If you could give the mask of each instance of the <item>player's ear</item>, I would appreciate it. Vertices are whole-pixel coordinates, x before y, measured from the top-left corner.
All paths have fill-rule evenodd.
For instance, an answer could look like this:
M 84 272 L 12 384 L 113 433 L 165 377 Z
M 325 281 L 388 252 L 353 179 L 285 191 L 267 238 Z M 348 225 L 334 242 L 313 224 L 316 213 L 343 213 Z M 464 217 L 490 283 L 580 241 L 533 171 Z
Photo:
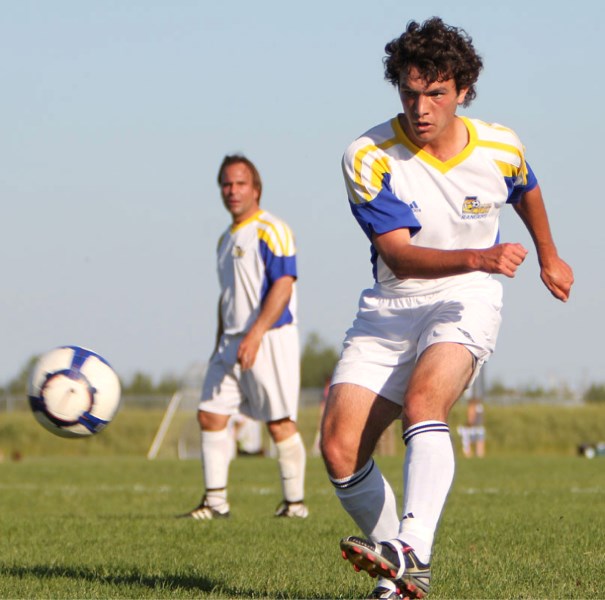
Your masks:
M 469 88 L 467 87 L 468 88 L 463 88 L 458 92 L 457 103 L 458 105 L 462 105 L 464 102 Z

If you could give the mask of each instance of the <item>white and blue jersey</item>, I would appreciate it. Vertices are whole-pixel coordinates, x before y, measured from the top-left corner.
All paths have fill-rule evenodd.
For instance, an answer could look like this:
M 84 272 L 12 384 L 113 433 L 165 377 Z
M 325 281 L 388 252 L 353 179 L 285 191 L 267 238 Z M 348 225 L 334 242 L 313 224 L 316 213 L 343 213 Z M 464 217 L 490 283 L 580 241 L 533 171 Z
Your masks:
M 369 130 L 350 145 L 343 158 L 343 169 L 351 210 L 371 242 L 373 236 L 401 228 L 409 228 L 413 245 L 445 250 L 490 247 L 499 241 L 499 213 L 504 204 L 517 202 L 523 193 L 537 186 L 536 178 L 526 162 L 522 144 L 512 129 L 460 116 L 467 128 L 469 141 L 460 154 L 443 162 L 416 146 L 406 135 L 396 117 Z M 485 273 L 477 272 L 435 279 L 397 279 L 372 246 L 373 273 L 378 288 L 388 294 L 405 295 L 423 295 L 446 289 L 463 281 L 490 277 Z
M 247 332 L 256 319 L 264 299 L 273 283 L 283 276 L 297 277 L 296 252 L 292 231 L 287 224 L 264 210 L 260 210 L 251 217 L 242 223 L 230 226 L 220 238 L 217 250 L 217 266 L 221 291 L 220 308 L 224 335 L 235 335 Z M 294 286 L 289 304 L 273 326 L 275 328 L 288 324 L 296 324 L 296 286 Z

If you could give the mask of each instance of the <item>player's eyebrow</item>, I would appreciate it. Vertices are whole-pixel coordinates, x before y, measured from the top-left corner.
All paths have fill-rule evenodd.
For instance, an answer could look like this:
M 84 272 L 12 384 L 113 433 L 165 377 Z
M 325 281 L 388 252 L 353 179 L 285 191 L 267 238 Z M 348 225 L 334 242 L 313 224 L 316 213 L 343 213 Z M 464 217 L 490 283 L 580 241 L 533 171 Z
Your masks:
M 439 86 L 429 90 L 425 89 L 421 90 L 415 90 L 404 84 L 400 85 L 400 90 L 405 93 L 410 94 L 426 94 L 428 95 L 438 93 L 447 93 L 447 88 L 445 85 Z

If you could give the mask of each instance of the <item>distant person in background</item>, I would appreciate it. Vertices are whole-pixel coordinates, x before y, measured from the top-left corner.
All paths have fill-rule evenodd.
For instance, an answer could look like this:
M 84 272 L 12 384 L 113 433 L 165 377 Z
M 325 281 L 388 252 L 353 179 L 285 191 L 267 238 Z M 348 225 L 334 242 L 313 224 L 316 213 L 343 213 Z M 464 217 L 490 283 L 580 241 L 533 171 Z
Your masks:
M 230 417 L 228 426 L 233 439 L 233 456 L 263 456 L 264 454 L 261 423 L 242 414 L 239 413 Z
M 467 402 L 466 420 L 465 425 L 458 427 L 458 432 L 461 437 L 463 455 L 467 458 L 476 457 L 481 458 L 485 456 L 485 437 L 486 435 L 484 421 L 484 405 L 480 398 L 473 396 Z
M 542 280 L 555 299 L 568 300 L 573 280 L 572 270 L 557 254 L 539 184 L 526 159 L 523 145 L 512 129 L 457 115 L 457 108 L 471 103 L 482 64 L 467 33 L 434 17 L 421 24 L 411 20 L 403 34 L 385 45 L 384 76 L 398 91 L 403 112 L 369 129 L 346 148 L 342 165 L 350 209 L 370 242 L 375 286 L 361 292 L 357 316 L 346 336 L 342 353 L 334 373 L 322 424 L 321 447 L 329 478 L 341 503 L 363 534 L 340 539 L 342 556 L 377 579 L 371 599 L 423 598 L 430 589 L 432 544 L 454 475 L 455 460 L 448 423 L 449 411 L 494 351 L 501 319 L 502 285 L 492 274 L 513 277 L 528 253 L 520 243 L 502 243 L 499 239 L 499 214 L 511 203 L 533 238 Z M 403 468 L 403 511 L 399 513 L 394 492 L 372 457 L 378 440 L 394 420 L 401 418 L 406 451 Z
M 229 464 L 232 456 L 233 442 L 228 426 L 230 416 L 240 413 L 265 423 L 275 447 L 284 498 L 274 514 L 279 517 L 307 518 L 308 510 L 304 502 L 305 448 L 296 424 L 300 387 L 300 353 L 296 314 L 296 253 L 293 235 L 288 225 L 259 206 L 262 188 L 261 178 L 254 164 L 243 155 L 225 156 L 219 170 L 218 181 L 224 205 L 232 218 L 232 223 L 219 239 L 217 257 L 220 291 L 216 348 L 212 354 L 204 382 L 198 416 L 201 432 L 201 449 L 205 490 L 199 506 L 182 516 L 202 520 L 226 517 L 230 514 L 227 490 Z

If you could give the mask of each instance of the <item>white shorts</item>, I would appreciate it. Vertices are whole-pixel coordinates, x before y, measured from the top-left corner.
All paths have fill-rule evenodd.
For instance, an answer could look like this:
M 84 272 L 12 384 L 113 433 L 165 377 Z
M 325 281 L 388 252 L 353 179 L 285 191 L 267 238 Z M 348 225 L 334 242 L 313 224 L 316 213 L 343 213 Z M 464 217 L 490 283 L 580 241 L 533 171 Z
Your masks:
M 237 359 L 237 350 L 244 335 L 223 335 L 216 353 L 211 357 L 202 390 L 201 400 L 198 408 L 208 412 L 227 415 L 242 413 L 256 420 L 267 422 L 288 418 L 295 421 L 297 417 L 300 385 L 300 353 L 298 331 L 296 325 L 286 325 L 269 331 L 264 335 L 254 364 L 251 369 L 242 371 Z
M 486 278 L 426 296 L 400 297 L 385 297 L 373 289 L 364 290 L 361 295 L 356 319 L 346 335 L 343 350 L 332 379 L 332 384 L 345 383 L 360 385 L 397 404 L 402 404 L 409 380 L 418 358 L 432 344 L 443 342 L 461 343 L 476 357 L 476 367 L 469 386 L 494 350 L 501 319 L 502 286 L 497 280 Z

